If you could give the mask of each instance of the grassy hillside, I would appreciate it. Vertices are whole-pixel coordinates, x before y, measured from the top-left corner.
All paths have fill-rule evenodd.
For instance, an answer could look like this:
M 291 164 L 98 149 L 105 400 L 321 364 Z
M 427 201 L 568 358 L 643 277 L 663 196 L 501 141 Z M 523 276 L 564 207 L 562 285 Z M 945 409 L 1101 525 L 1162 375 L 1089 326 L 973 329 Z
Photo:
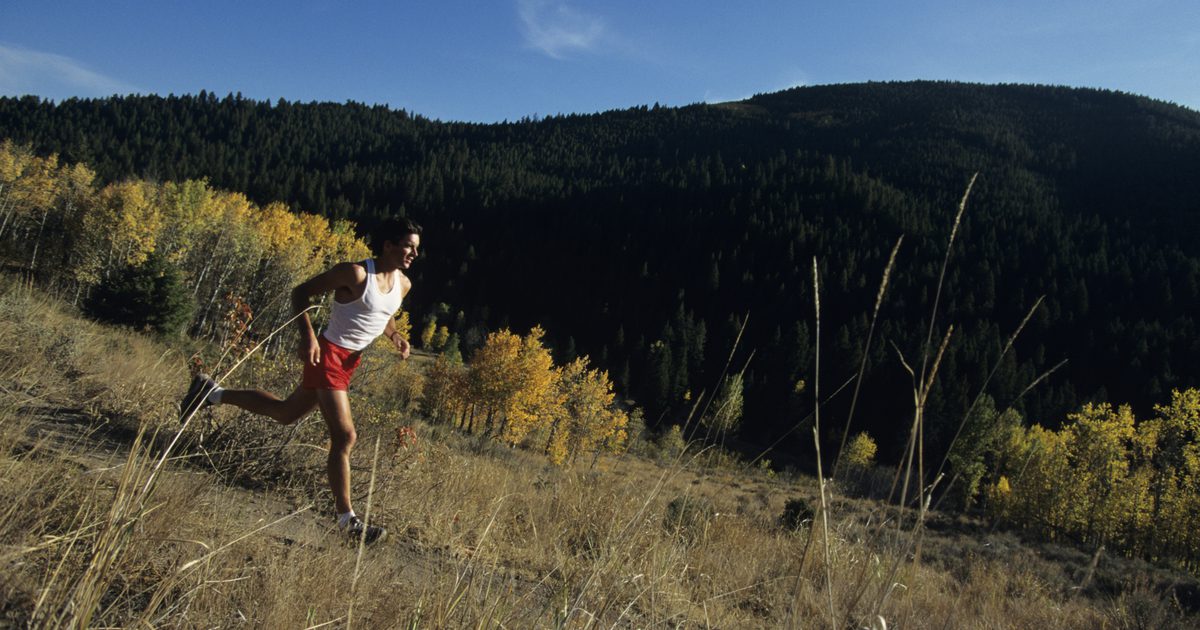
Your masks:
M 703 452 L 608 456 L 566 470 L 547 465 L 543 458 L 428 425 L 398 399 L 390 355 L 368 355 L 354 399 L 360 439 L 353 461 L 356 501 L 393 531 L 393 541 L 360 551 L 330 531 L 329 497 L 324 485 L 324 432 L 312 417 L 295 432 L 221 408 L 179 428 L 173 406 L 196 359 L 217 373 L 228 372 L 238 351 L 171 343 L 91 323 L 21 282 L 0 282 L 0 519 L 0 619 L 14 625 L 204 627 L 654 627 L 1157 628 L 1196 627 L 1197 583 L 1151 566 L 1060 545 L 1034 545 L 971 520 L 934 514 L 918 529 L 911 514 L 828 488 L 824 520 L 816 479 L 713 463 Z M 253 357 L 225 381 L 288 388 L 294 379 L 294 366 Z
M 908 405 L 907 377 L 890 344 L 912 356 L 921 345 L 956 201 L 971 174 L 980 174 L 947 278 L 942 322 L 958 327 L 945 361 L 954 382 L 934 391 L 928 406 L 930 449 L 944 448 L 1008 335 L 1041 295 L 1043 304 L 987 389 L 1000 406 L 1015 406 L 1027 422 L 1055 426 L 1084 402 L 1130 403 L 1143 416 L 1174 389 L 1200 386 L 1195 312 L 1200 304 L 1200 182 L 1200 113 L 1128 94 L 1041 86 L 912 82 L 799 88 L 731 104 L 645 108 L 486 125 L 440 123 L 406 112 L 352 104 L 265 102 L 211 95 L 74 100 L 0 99 L 0 135 L 95 169 L 98 187 L 130 178 L 152 182 L 205 178 L 214 188 L 242 192 L 261 207 L 284 201 L 296 210 L 368 224 L 382 216 L 407 212 L 426 223 L 427 258 L 419 265 L 411 306 L 416 326 L 433 316 L 459 337 L 468 355 L 491 329 L 544 327 L 560 358 L 585 353 L 612 375 L 622 393 L 639 401 L 650 424 L 664 429 L 685 419 L 689 400 L 716 380 L 746 313 L 752 313 L 741 347 L 756 356 L 748 371 L 742 440 L 761 447 L 791 433 L 796 384 L 814 381 L 811 262 L 816 256 L 833 299 L 827 299 L 825 380 L 840 381 L 855 373 L 879 276 L 897 237 L 905 237 L 878 336 L 865 376 L 873 395 L 862 401 L 860 422 L 879 439 L 882 457 L 898 460 L 905 441 L 891 410 Z M 31 261 L 38 237 L 68 211 L 38 209 L 0 231 L 0 240 L 13 260 Z M 784 439 L 780 448 L 799 462 L 812 461 L 808 440 Z M 215 296 L 200 301 L 193 332 L 210 325 Z M 284 303 L 275 291 L 255 298 L 255 312 Z M 1065 360 L 1067 364 L 1026 393 L 1037 375 Z

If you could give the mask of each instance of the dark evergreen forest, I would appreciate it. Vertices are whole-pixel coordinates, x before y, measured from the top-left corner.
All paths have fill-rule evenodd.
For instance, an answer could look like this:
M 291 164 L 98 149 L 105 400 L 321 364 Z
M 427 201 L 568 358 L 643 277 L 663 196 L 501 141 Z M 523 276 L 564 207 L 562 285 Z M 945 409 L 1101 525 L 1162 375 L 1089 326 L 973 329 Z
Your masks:
M 946 443 L 1026 312 L 1044 294 L 1042 304 L 985 388 L 1000 409 L 1012 405 L 1030 422 L 1054 427 L 1086 400 L 1131 403 L 1142 416 L 1175 388 L 1200 386 L 1200 336 L 1195 325 L 1200 287 L 1200 112 L 1116 92 L 1038 86 L 911 82 L 797 88 L 730 104 L 652 107 L 486 125 L 439 122 L 406 112 L 357 104 L 261 102 L 230 96 L 135 97 L 51 102 L 31 97 L 0 99 L 0 136 L 94 167 L 102 179 L 208 180 L 212 185 L 366 225 L 392 214 L 411 215 L 427 227 L 409 307 L 417 323 L 431 316 L 450 327 L 468 353 L 491 328 L 544 326 L 560 360 L 585 354 L 610 372 L 622 393 L 638 402 L 652 428 L 682 421 L 700 394 L 714 390 L 741 324 L 749 317 L 732 369 L 747 365 L 741 445 L 757 449 L 784 435 L 783 454 L 805 452 L 808 432 L 795 430 L 812 408 L 815 357 L 812 259 L 819 259 L 821 286 L 820 390 L 824 398 L 857 372 L 880 279 L 896 238 L 904 237 L 870 353 L 852 431 L 867 430 L 880 441 L 885 459 L 897 456 L 912 413 L 912 383 L 899 358 L 919 365 L 938 277 L 959 199 L 973 173 L 979 172 L 952 254 L 935 326 L 956 326 L 928 408 L 927 449 Z M 852 388 L 846 388 L 821 413 L 829 440 L 840 439 Z M 1065 359 L 1066 364 L 1026 392 L 1038 376 Z

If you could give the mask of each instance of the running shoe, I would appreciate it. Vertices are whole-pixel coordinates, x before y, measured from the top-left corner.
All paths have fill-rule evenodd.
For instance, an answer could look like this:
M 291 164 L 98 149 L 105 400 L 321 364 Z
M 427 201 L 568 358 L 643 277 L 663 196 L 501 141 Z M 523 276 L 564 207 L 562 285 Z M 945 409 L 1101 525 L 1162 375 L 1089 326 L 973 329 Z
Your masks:
M 367 525 L 359 517 L 355 516 L 350 519 L 345 529 L 346 533 L 356 542 L 361 538 L 368 544 L 385 540 L 387 536 L 387 530 L 382 527 L 374 525 Z
M 217 387 L 217 383 L 206 374 L 197 374 L 193 378 L 187 392 L 181 401 L 179 406 L 180 412 L 179 419 L 181 423 L 185 421 L 200 409 L 207 407 L 212 404 L 207 398 L 208 394 Z

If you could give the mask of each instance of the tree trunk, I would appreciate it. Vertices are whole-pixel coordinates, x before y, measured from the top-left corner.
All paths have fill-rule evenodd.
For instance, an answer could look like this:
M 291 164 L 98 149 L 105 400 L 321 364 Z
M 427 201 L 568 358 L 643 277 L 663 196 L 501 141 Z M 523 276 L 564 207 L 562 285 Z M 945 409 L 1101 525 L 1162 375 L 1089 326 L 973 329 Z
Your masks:
M 494 423 L 494 418 L 495 410 L 489 407 L 488 412 L 486 418 L 484 436 L 487 437 L 491 437 L 493 435 Z
M 15 214 L 14 208 L 16 203 L 11 200 L 11 193 L 3 199 L 4 203 L 0 203 L 0 212 L 2 212 L 4 216 L 3 220 L 0 224 L 0 237 L 2 237 L 11 217 Z M 0 186 L 0 192 L 3 192 L 3 186 Z
M 42 220 L 40 221 L 37 235 L 34 240 L 34 246 L 29 265 L 31 270 L 36 272 L 36 262 L 40 246 L 40 243 L 44 229 L 45 224 L 49 214 L 48 208 L 43 214 Z
M 556 419 L 552 424 L 543 454 L 548 456 L 550 453 L 550 449 L 558 432 L 561 421 Z
M 215 259 L 215 255 L 219 249 L 224 236 L 223 232 L 218 232 L 217 236 L 217 240 L 210 251 L 209 255 L 205 256 L 205 263 L 200 272 L 194 281 L 195 284 L 193 292 L 193 299 L 198 297 L 200 288 L 203 282 L 211 268 L 212 264 Z

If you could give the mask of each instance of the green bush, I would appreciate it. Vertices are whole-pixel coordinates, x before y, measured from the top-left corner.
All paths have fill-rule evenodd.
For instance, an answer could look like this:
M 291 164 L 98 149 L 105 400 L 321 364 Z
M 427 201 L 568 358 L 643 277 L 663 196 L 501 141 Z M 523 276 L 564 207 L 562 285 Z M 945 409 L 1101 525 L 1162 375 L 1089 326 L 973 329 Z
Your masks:
M 667 458 L 673 458 L 679 456 L 686 448 L 686 443 L 683 437 L 682 428 L 676 424 L 661 433 L 658 440 L 658 446 L 661 456 Z
M 780 526 L 788 530 L 795 530 L 814 517 L 815 513 L 808 501 L 802 498 L 795 498 L 789 500 L 785 503 L 784 510 L 779 519 Z
M 192 319 L 194 304 L 178 270 L 161 256 L 155 253 L 140 265 L 129 265 L 105 278 L 92 292 L 85 304 L 86 313 L 97 320 L 138 329 L 148 329 L 166 335 L 178 335 Z

